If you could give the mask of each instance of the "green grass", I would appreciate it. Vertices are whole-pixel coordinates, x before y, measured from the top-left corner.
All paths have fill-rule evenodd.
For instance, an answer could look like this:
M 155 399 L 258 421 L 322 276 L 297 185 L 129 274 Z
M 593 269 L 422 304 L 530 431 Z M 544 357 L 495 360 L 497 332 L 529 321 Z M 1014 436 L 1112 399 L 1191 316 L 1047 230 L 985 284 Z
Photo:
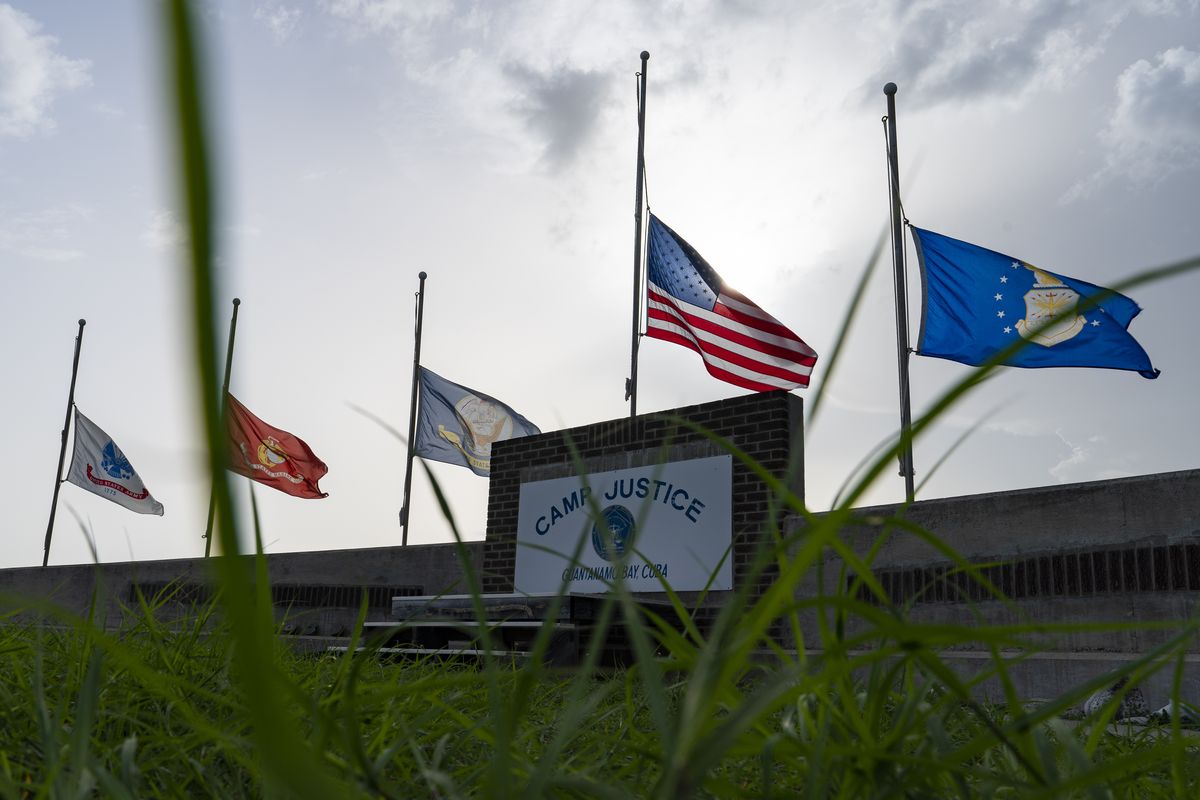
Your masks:
M 162 2 L 164 46 L 173 79 L 171 118 L 178 133 L 177 173 L 188 225 L 196 364 L 216 500 L 218 556 L 211 559 L 217 598 L 180 616 L 172 595 L 141 599 L 115 632 L 43 604 L 27 604 L 0 627 L 0 794 L 6 797 L 531 797 L 1096 797 L 1200 797 L 1200 766 L 1196 741 L 1178 725 L 1113 733 L 1106 720 L 1068 721 L 1061 714 L 1078 706 L 1102 679 L 1031 708 L 1017 695 L 1000 651 L 1043 647 L 1046 626 L 923 625 L 889 604 L 869 571 L 873 554 L 852 551 L 841 534 L 856 519 L 852 506 L 894 461 L 900 441 L 869 455 L 830 513 L 816 516 L 774 476 L 725 442 L 721 444 L 772 489 L 774 514 L 764 530 L 754 573 L 773 568 L 778 576 L 760 596 L 739 590 L 709 625 L 700 626 L 664 584 L 676 607 L 664 617 L 642 617 L 626 587 L 618 583 L 593 636 L 597 643 L 615 622 L 626 624 L 637 662 L 626 669 L 599 670 L 593 647 L 582 665 L 569 672 L 550 671 L 536 657 L 518 665 L 492 656 L 477 664 L 387 661 L 368 649 L 300 656 L 280 645 L 262 554 L 238 555 L 237 519 L 223 464 L 213 216 L 200 53 L 185 0 Z M 1153 670 L 1173 670 L 1177 703 L 1183 656 L 1196 636 L 1197 620 L 1180 621 L 1175 637 L 1123 669 L 1135 682 Z M 836 553 L 878 602 L 868 604 L 842 574 L 833 592 L 798 599 L 795 588 L 822 567 L 828 554 Z M 996 363 L 971 372 L 914 422 L 914 439 L 993 373 Z M 932 534 L 905 520 L 902 507 L 894 518 L 879 521 L 880 536 L 920 536 L 985 586 L 983 575 Z M 960 645 L 991 652 L 994 658 L 970 681 L 952 671 L 941 654 Z M 984 678 L 1000 683 L 1006 701 L 982 706 L 971 689 Z M 881 247 L 876 246 L 844 322 L 842 342 Z M 1200 265 L 1193 259 L 1133 279 L 1159 279 Z M 479 577 L 467 572 L 480 616 Z M 801 644 L 797 651 L 780 646 L 780 631 Z M 809 400 L 813 416 L 822 402 L 824 383 Z M 804 618 L 821 622 L 804 640 Z M 451 502 L 437 491 L 452 527 Z M 535 643 L 535 653 L 549 645 L 548 632 Z
M 1059 719 L 1056 705 L 1027 713 L 1021 706 L 979 706 L 919 639 L 929 632 L 908 624 L 881 636 L 878 656 L 833 652 L 817 660 L 764 661 L 739 656 L 738 641 L 761 638 L 763 632 L 728 632 L 708 640 L 676 641 L 664 636 L 660 669 L 555 672 L 496 660 L 484 667 L 435 661 L 394 662 L 365 651 L 304 656 L 273 646 L 270 661 L 257 665 L 275 681 L 284 717 L 265 730 L 246 694 L 254 686 L 228 644 L 233 631 L 219 618 L 220 601 L 168 619 L 169 595 L 131 608 L 125 628 L 111 632 L 63 614 L 47 618 L 54 622 L 0 627 L 0 793 L 7 797 L 537 797 L 945 797 L 1147 797 L 1194 796 L 1200 787 L 1196 742 L 1170 726 L 1112 733 L 1102 725 Z M 258 743 L 285 725 L 323 786 L 288 788 L 265 761 L 275 754 Z M 887 647 L 895 634 L 919 644 Z

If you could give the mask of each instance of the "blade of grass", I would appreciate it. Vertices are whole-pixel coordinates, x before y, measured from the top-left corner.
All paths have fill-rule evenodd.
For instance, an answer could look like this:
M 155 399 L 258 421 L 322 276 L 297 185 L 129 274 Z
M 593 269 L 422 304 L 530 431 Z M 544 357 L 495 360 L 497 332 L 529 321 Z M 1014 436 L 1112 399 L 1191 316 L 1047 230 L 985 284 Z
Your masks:
M 264 788 L 282 787 L 301 795 L 315 793 L 331 797 L 338 793 L 335 782 L 308 750 L 307 743 L 300 737 L 283 700 L 271 645 L 272 629 L 264 629 L 252 593 L 247 565 L 237 558 L 238 542 L 233 504 L 224 467 L 224 447 L 214 319 L 213 226 L 211 182 L 201 67 L 190 2 L 171 0 L 164 7 L 164 32 L 171 59 L 179 153 L 191 268 L 196 350 L 209 463 L 216 501 L 219 538 L 224 556 L 213 559 L 229 614 L 240 683 L 254 726 L 254 739 L 262 757 Z

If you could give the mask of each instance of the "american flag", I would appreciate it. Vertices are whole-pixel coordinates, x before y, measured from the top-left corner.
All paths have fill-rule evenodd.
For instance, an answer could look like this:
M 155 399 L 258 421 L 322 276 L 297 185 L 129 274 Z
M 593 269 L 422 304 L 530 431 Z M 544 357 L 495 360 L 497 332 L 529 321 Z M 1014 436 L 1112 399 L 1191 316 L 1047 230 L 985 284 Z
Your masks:
M 649 222 L 647 309 L 647 335 L 691 348 L 700 354 L 709 373 L 719 379 L 753 391 L 788 390 L 807 386 L 817 354 L 793 332 L 750 300 L 729 287 L 703 258 L 672 229 L 651 214 Z

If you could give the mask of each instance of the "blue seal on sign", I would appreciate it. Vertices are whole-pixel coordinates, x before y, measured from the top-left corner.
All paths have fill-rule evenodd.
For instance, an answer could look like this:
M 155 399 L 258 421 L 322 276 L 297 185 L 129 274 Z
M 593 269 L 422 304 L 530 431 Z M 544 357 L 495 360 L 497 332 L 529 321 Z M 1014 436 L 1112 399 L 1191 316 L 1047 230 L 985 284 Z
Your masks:
M 635 520 L 633 514 L 622 505 L 612 505 L 603 509 L 601 516 L 593 525 L 591 535 L 593 547 L 598 556 L 606 561 L 611 562 L 621 558 L 632 543 L 635 535 Z

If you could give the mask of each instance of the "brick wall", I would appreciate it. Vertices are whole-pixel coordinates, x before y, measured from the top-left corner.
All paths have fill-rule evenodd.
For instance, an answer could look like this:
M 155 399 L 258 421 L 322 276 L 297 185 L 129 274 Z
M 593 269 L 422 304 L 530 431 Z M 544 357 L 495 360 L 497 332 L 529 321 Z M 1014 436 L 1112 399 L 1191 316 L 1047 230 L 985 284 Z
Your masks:
M 754 394 L 699 405 L 616 420 L 497 443 L 493 445 L 486 539 L 483 554 L 483 590 L 490 593 L 513 592 L 520 484 L 578 474 L 577 460 L 590 473 L 712 456 L 727 453 L 719 444 L 680 423 L 682 419 L 701 426 L 734 445 L 787 483 L 798 496 L 803 497 L 802 401 L 799 397 L 780 391 Z M 739 588 L 753 557 L 758 538 L 770 521 L 769 493 L 765 484 L 735 458 L 733 466 L 734 586 Z

